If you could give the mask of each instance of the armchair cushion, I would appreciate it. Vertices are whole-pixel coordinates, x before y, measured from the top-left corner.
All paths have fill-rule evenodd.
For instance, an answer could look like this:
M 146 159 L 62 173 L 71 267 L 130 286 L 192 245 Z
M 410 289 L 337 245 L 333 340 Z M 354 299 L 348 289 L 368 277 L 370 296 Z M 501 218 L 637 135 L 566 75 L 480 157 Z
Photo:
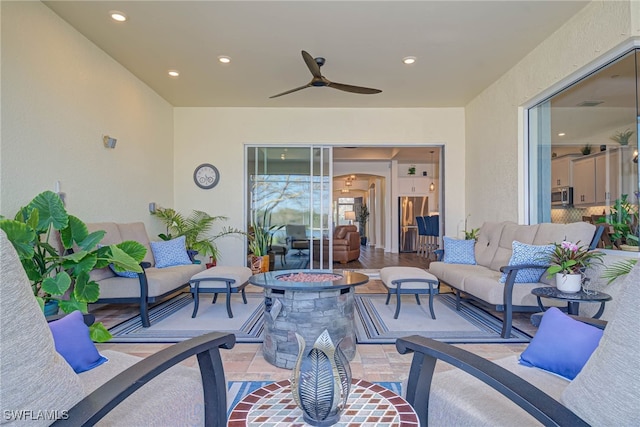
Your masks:
M 76 373 L 78 373 L 90 370 L 106 362 L 107 358 L 103 357 L 96 348 L 90 337 L 89 329 L 84 322 L 83 316 L 80 311 L 75 311 L 58 320 L 48 323 L 53 336 L 56 351 L 63 357 Z
M 150 242 L 157 268 L 162 268 L 176 266 L 193 264 L 187 253 L 185 245 L 185 236 L 180 236 L 176 238 L 168 241 Z
M 598 345 L 602 336 L 603 330 L 573 319 L 563 313 L 557 307 L 551 307 L 543 316 L 539 328 L 531 342 L 520 358 L 520 363 L 526 366 L 539 368 L 554 373 L 571 380 L 576 377 Z
M 3 410 L 12 410 L 29 409 L 45 411 L 58 411 L 69 409 L 83 398 L 83 388 L 80 380 L 63 358 L 55 351 L 54 342 L 42 311 L 33 295 L 30 283 L 14 249 L 4 232 L 0 230 L 0 313 L 0 376 L 2 383 L 0 390 L 0 399 Z M 38 422 L 33 421 L 28 425 L 48 425 L 44 419 Z
M 626 275 L 620 284 L 620 291 L 617 298 L 610 303 L 614 306 L 613 315 L 604 332 L 600 344 L 577 377 L 571 382 L 562 395 L 562 401 L 565 405 L 583 418 L 590 424 L 595 426 L 616 425 L 620 426 L 640 425 L 640 412 L 636 406 L 640 398 L 640 342 L 637 335 L 640 330 L 640 317 L 637 310 L 640 305 L 640 264 L 637 264 L 630 273 Z

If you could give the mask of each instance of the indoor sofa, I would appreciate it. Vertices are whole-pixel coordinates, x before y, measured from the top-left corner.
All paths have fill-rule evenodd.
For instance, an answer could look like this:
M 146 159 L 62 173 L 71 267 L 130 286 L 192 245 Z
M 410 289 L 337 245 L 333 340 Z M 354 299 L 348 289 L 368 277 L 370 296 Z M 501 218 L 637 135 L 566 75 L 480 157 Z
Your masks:
M 104 230 L 106 234 L 101 243 L 107 245 L 120 243 L 124 241 L 131 240 L 141 243 L 147 250 L 142 266 L 144 271 L 133 278 L 117 276 L 109 267 L 93 270 L 91 274 L 91 279 L 97 282 L 100 287 L 100 297 L 97 303 L 137 303 L 140 307 L 140 314 L 143 327 L 150 327 L 149 312 L 149 305 L 157 302 L 188 286 L 191 277 L 205 269 L 203 264 L 195 264 L 179 265 L 161 268 L 157 268 L 151 245 L 144 223 L 140 222 L 124 224 L 110 222 L 87 224 L 89 231 Z
M 588 245 L 594 249 L 603 230 L 592 224 L 581 222 L 565 224 L 547 223 L 531 225 L 521 225 L 511 222 L 486 222 L 481 227 L 477 241 L 474 246 L 475 264 L 446 263 L 442 260 L 443 250 L 437 250 L 438 261 L 430 263 L 429 272 L 438 278 L 440 282 L 453 288 L 456 295 L 457 308 L 460 309 L 460 299 L 462 294 L 486 305 L 497 311 L 504 311 L 504 318 L 501 336 L 506 339 L 510 336 L 513 311 L 539 311 L 536 297 L 530 293 L 535 287 L 551 286 L 552 283 L 545 272 L 536 283 L 515 283 L 517 271 L 532 265 L 509 265 L 514 241 L 530 245 L 546 245 L 566 241 L 577 242 L 581 245 Z M 507 276 L 503 284 L 500 280 L 504 272 Z
M 335 228 L 333 236 L 333 262 L 337 262 L 344 264 L 358 259 L 360 255 L 360 236 L 356 226 L 354 225 L 340 225 Z M 329 245 L 326 239 L 323 243 L 323 256 L 325 260 L 328 260 L 329 254 L 328 249 Z M 319 249 L 319 241 L 314 239 L 314 253 L 318 253 Z

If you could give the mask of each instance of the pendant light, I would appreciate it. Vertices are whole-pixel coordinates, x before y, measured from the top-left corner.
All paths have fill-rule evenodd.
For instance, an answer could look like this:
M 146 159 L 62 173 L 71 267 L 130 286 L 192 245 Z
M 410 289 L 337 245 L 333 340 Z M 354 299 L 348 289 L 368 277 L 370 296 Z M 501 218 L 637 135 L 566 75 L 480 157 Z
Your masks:
M 434 151 L 430 151 L 430 161 L 432 165 L 432 180 L 434 175 L 435 166 L 433 163 L 433 155 Z M 434 192 L 435 190 L 435 185 L 433 180 L 429 186 L 429 190 L 430 192 Z

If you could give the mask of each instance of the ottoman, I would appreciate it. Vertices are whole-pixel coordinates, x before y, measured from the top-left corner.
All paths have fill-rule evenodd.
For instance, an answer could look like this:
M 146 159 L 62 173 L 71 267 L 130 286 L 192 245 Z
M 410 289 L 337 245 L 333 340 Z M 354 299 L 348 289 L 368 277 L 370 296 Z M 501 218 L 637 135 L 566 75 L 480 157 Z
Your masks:
M 429 294 L 429 307 L 432 319 L 436 319 L 433 308 L 433 295 L 439 294 L 439 281 L 435 276 L 420 268 L 414 267 L 385 267 L 380 270 L 380 278 L 388 292 L 385 304 L 389 304 L 390 298 L 392 294 L 396 294 L 397 298 L 397 304 L 394 319 L 397 319 L 401 308 L 401 294 L 414 294 L 418 305 L 420 304 L 419 294 Z
M 199 306 L 199 293 L 213 293 L 213 304 L 217 299 L 218 293 L 226 293 L 226 306 L 229 319 L 233 317 L 230 302 L 231 294 L 241 292 L 244 304 L 247 304 L 245 292 L 245 288 L 252 273 L 251 269 L 247 267 L 225 266 L 215 266 L 194 275 L 190 280 L 190 290 L 194 299 L 194 310 L 192 314 L 192 318 L 196 317 Z

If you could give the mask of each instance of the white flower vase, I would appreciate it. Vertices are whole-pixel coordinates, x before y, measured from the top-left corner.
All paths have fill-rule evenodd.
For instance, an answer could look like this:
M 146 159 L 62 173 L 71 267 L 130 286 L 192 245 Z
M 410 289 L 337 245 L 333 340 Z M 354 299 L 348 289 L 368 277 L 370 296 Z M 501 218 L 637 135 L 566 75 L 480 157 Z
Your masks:
M 557 273 L 555 279 L 556 277 L 556 285 L 557 289 L 563 292 L 570 293 L 575 293 L 581 291 L 582 274 L 571 274 Z

